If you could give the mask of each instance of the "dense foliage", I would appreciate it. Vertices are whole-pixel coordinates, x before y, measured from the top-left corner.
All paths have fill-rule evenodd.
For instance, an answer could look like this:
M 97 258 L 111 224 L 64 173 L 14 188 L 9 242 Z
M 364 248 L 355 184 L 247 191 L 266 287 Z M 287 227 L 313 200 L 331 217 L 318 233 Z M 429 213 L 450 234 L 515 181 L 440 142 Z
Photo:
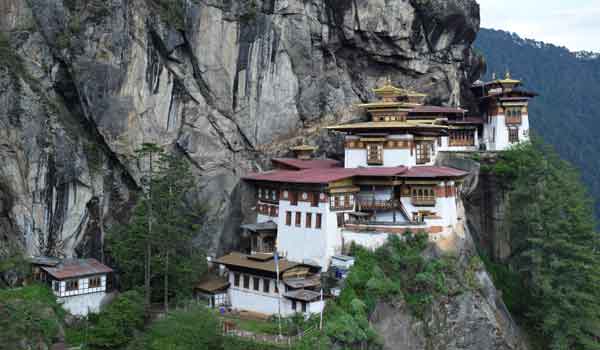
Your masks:
M 62 330 L 62 319 L 65 313 L 50 290 L 46 286 L 35 284 L 20 288 L 8 289 L 0 289 L 0 349 L 39 348 L 43 346 L 49 346 L 58 339 Z
M 219 322 L 215 315 L 209 310 L 205 308 L 199 307 L 186 310 L 180 310 L 172 312 L 165 318 L 154 322 L 146 332 L 140 337 L 134 341 L 128 349 L 135 350 L 157 350 L 170 349 L 183 350 L 212 349 L 217 350 L 223 348 L 223 341 Z
M 476 48 L 484 54 L 487 64 L 486 79 L 490 79 L 493 71 L 501 75 L 509 68 L 513 76 L 523 80 L 527 88 L 540 94 L 531 104 L 530 116 L 532 129 L 553 146 L 561 156 L 574 164 L 581 170 L 583 178 L 596 202 L 597 213 L 600 213 L 600 175 L 597 170 L 600 166 L 600 140 L 597 136 L 600 132 L 600 124 L 598 120 L 600 108 L 600 59 L 593 56 L 573 53 L 564 48 L 520 38 L 516 35 L 501 31 L 482 29 L 475 43 Z
M 345 282 L 345 286 L 339 298 L 327 304 L 325 331 L 329 341 L 343 348 L 378 348 L 380 344 L 377 333 L 370 326 L 368 318 L 378 302 L 394 299 L 404 299 L 416 317 L 423 318 L 429 306 L 436 296 L 460 293 L 462 288 L 470 288 L 466 276 L 460 276 L 456 270 L 458 262 L 450 256 L 440 259 L 425 259 L 422 254 L 427 245 L 427 236 L 423 234 L 412 235 L 408 232 L 402 240 L 395 236 L 391 236 L 385 245 L 373 252 L 358 246 L 352 247 L 352 255 L 356 256 L 357 260 Z M 457 279 L 460 283 L 453 284 L 456 290 L 450 290 L 447 280 L 450 277 Z
M 143 298 L 141 294 L 135 291 L 129 291 L 120 295 L 109 305 L 97 315 L 91 315 L 89 320 L 90 325 L 87 331 L 87 338 L 83 341 L 92 349 L 118 349 L 124 346 L 130 342 L 136 332 L 141 330 L 144 325 L 144 313 Z
M 595 224 L 591 202 L 575 170 L 550 150 L 537 142 L 523 145 L 503 153 L 491 170 L 501 177 L 509 192 L 506 228 L 511 235 L 512 255 L 510 261 L 511 270 L 498 268 L 491 269 L 497 283 L 510 297 L 508 304 L 514 313 L 524 318 L 530 326 L 543 335 L 543 347 L 557 350 L 576 349 L 600 349 L 600 247 L 600 235 L 594 231 Z M 515 290 L 522 294 L 516 297 Z
M 206 269 L 206 261 L 202 250 L 195 248 L 192 242 L 201 219 L 202 209 L 188 206 L 187 194 L 194 186 L 187 160 L 164 154 L 161 149 L 153 145 L 147 145 L 138 153 L 140 162 L 146 162 L 148 168 L 142 179 L 145 185 L 145 194 L 134 209 L 132 219 L 125 225 L 115 227 L 108 236 L 108 249 L 115 262 L 121 277 L 121 287 L 125 290 L 143 286 L 145 290 L 146 302 L 162 300 L 167 308 L 169 304 L 169 299 L 190 297 L 194 285 Z

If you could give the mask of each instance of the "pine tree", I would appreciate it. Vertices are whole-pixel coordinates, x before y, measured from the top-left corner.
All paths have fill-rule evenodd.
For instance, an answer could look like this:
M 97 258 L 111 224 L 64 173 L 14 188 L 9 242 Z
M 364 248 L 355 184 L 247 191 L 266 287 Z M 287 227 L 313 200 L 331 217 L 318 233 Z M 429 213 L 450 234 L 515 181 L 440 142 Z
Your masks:
M 525 315 L 546 338 L 551 349 L 600 349 L 600 293 L 598 289 L 600 282 L 600 263 L 599 236 L 594 230 L 595 225 L 592 204 L 583 187 L 575 170 L 568 164 L 560 159 L 550 150 L 536 141 L 533 145 L 525 145 L 505 153 L 496 167 L 497 172 L 511 183 L 508 213 L 508 228 L 512 238 L 513 251 L 512 264 L 520 272 L 529 288 L 531 303 Z
M 193 284 L 207 267 L 203 251 L 193 246 L 193 237 L 197 232 L 203 211 L 189 204 L 194 201 L 186 197 L 195 186 L 188 162 L 184 159 L 167 154 L 160 149 L 151 145 L 146 145 L 139 153 L 140 160 L 146 162 L 147 170 L 142 180 L 145 190 L 144 195 L 137 204 L 130 220 L 126 225 L 114 228 L 109 236 L 109 247 L 111 255 L 115 258 L 124 288 L 128 289 L 144 285 L 146 305 L 157 298 L 156 292 L 162 292 L 162 301 L 167 312 L 170 295 L 183 296 L 191 294 Z M 144 257 L 142 262 L 139 257 Z

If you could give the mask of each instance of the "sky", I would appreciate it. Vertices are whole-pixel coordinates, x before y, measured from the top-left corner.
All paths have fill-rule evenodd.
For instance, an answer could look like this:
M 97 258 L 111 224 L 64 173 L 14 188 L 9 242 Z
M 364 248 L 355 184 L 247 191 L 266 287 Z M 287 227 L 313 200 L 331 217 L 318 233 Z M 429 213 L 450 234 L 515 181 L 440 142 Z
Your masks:
M 481 8 L 481 27 L 499 29 L 516 33 L 522 37 L 566 47 L 572 51 L 579 51 L 583 50 L 600 52 L 600 0 L 477 0 Z

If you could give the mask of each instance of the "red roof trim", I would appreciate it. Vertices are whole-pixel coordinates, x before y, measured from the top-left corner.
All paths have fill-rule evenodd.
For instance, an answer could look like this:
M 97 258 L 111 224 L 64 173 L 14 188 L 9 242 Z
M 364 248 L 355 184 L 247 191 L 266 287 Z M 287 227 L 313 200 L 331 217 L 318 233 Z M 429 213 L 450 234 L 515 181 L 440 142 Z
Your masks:
M 469 173 L 448 167 L 425 166 L 421 166 L 409 168 L 403 166 L 401 167 L 384 167 L 362 168 L 349 168 L 307 169 L 298 171 L 284 170 L 278 170 L 260 173 L 256 173 L 247 175 L 243 179 L 251 181 L 260 181 L 284 183 L 325 184 L 332 182 L 355 177 L 381 177 L 422 178 L 463 177 Z

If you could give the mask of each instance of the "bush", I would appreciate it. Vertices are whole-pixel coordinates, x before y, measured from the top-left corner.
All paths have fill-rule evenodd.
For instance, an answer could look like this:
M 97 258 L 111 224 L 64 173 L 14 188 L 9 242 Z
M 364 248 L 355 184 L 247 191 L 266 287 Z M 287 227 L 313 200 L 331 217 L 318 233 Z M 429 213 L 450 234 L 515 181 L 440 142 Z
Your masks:
M 18 349 L 23 347 L 36 348 L 41 344 L 51 345 L 59 336 L 65 312 L 58 304 L 50 289 L 40 283 L 20 288 L 0 290 L 0 334 L 1 344 L 7 349 Z
M 132 350 L 163 350 L 167 349 L 186 350 L 209 349 L 221 349 L 223 345 L 223 338 L 221 333 L 220 324 L 216 316 L 209 310 L 203 307 L 196 307 L 189 310 L 173 312 L 163 319 L 155 322 L 143 335 L 134 341 L 129 348 Z
M 94 349 L 112 349 L 119 348 L 130 342 L 136 332 L 142 329 L 144 325 L 145 314 L 144 313 L 143 298 L 139 292 L 135 291 L 129 291 L 120 295 L 107 307 L 97 315 L 90 316 L 90 321 L 92 324 L 89 330 L 89 337 L 87 342 L 90 347 Z

